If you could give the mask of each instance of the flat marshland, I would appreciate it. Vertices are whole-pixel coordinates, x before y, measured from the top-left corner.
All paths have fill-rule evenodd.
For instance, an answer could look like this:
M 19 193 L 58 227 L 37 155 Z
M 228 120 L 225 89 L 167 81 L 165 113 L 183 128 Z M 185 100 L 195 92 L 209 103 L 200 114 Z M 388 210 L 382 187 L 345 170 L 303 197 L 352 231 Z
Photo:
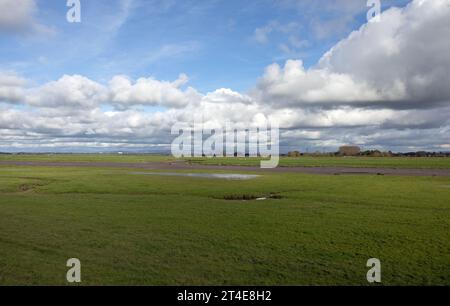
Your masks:
M 367 259 L 375 257 L 382 261 L 382 285 L 450 285 L 450 177 L 353 175 L 312 175 L 297 173 L 258 173 L 258 177 L 246 180 L 158 175 L 137 175 L 135 169 L 109 167 L 23 166 L 3 164 L 0 168 L 0 284 L 66 284 L 66 260 L 75 256 L 82 262 L 82 285 L 108 284 L 174 285 L 366 285 Z M 16 156 L 0 156 L 0 161 L 44 161 L 173 162 L 171 158 L 160 156 L 30 155 Z M 415 159 L 397 162 L 380 159 L 379 163 L 401 167 L 416 163 L 418 168 L 434 167 L 449 168 L 449 159 Z M 354 163 L 358 166 L 373 166 L 373 160 L 327 158 L 308 165 Z M 199 170 L 194 168 L 188 173 L 236 173 L 228 171 Z M 193 163 L 213 163 L 211 160 L 197 160 Z M 225 163 L 235 164 L 237 160 L 229 159 Z M 298 159 L 295 164 L 308 162 Z M 281 159 L 281 163 L 295 163 Z

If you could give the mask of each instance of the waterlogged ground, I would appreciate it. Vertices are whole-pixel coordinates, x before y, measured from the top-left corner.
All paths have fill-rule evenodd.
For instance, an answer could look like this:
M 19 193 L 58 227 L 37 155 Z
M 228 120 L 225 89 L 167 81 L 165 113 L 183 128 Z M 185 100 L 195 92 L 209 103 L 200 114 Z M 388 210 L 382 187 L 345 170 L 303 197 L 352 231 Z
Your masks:
M 180 172 L 176 173 L 172 172 L 130 172 L 130 174 L 139 175 L 165 176 L 177 176 L 181 177 L 204 178 L 218 179 L 233 180 L 246 180 L 253 179 L 259 177 L 259 175 L 242 174 L 230 173 L 192 173 Z
M 36 154 L 6 155 L 0 154 L 0 162 L 12 161 L 21 162 L 96 162 L 109 163 L 113 162 L 130 163 L 166 162 L 168 163 L 184 161 L 194 164 L 213 165 L 224 165 L 259 166 L 261 158 L 194 158 L 176 159 L 170 156 L 162 155 L 143 154 L 129 155 L 107 154 Z M 398 168 L 403 169 L 407 168 L 418 169 L 450 169 L 450 158 L 443 158 L 439 157 L 429 158 L 388 157 L 325 157 L 303 156 L 296 158 L 281 157 L 279 164 L 282 167 L 291 167 L 295 166 L 312 167 L 364 167 Z
M 321 176 L 290 173 L 271 173 L 249 180 L 224 180 L 196 177 L 133 175 L 129 169 L 100 168 L 19 167 L 0 166 L 0 284 L 66 284 L 66 260 L 73 257 L 80 258 L 82 265 L 82 284 L 203 285 L 255 285 L 366 284 L 366 261 L 374 256 L 382 261 L 382 280 L 385 285 L 427 284 L 450 285 L 450 188 L 449 178 L 377 176 Z M 252 199 L 267 198 L 263 202 Z

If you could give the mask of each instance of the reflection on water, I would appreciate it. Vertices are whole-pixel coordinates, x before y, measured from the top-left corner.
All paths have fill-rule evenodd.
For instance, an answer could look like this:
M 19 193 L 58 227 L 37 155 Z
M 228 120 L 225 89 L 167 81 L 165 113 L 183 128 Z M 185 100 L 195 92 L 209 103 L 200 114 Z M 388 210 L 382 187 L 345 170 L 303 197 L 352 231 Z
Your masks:
M 253 179 L 259 177 L 259 175 L 237 174 L 227 174 L 205 173 L 185 173 L 165 172 L 133 172 L 129 174 L 143 175 L 147 175 L 168 176 L 177 176 L 186 177 L 209 178 L 220 179 L 233 180 L 248 180 Z

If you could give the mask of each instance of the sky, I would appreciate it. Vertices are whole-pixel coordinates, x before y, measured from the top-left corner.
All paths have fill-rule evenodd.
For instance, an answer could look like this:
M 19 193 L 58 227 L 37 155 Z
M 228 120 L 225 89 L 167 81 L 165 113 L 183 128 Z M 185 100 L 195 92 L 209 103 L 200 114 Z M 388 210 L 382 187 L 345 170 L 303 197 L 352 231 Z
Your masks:
M 353 144 L 366 149 L 401 151 L 450 151 L 450 0 L 381 0 L 382 12 L 379 22 L 367 22 L 367 0 L 81 0 L 81 23 L 69 23 L 65 15 L 69 9 L 65 0 L 0 0 L 0 152 L 59 152 L 148 151 L 168 149 L 173 138 L 169 131 L 174 124 L 200 114 L 207 123 L 230 121 L 241 126 L 254 125 L 263 118 L 280 123 L 282 151 L 336 151 L 340 145 Z

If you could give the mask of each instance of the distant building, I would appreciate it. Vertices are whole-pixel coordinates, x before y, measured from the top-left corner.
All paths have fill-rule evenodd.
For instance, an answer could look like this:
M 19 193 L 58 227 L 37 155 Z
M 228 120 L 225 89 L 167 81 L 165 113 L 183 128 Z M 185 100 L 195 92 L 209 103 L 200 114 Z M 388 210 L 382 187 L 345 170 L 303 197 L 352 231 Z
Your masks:
M 361 151 L 360 147 L 356 146 L 341 146 L 339 149 L 339 155 L 344 156 L 356 156 L 360 154 L 361 152 Z
M 292 151 L 288 152 L 287 156 L 290 157 L 300 157 L 301 155 L 302 154 L 298 151 Z

